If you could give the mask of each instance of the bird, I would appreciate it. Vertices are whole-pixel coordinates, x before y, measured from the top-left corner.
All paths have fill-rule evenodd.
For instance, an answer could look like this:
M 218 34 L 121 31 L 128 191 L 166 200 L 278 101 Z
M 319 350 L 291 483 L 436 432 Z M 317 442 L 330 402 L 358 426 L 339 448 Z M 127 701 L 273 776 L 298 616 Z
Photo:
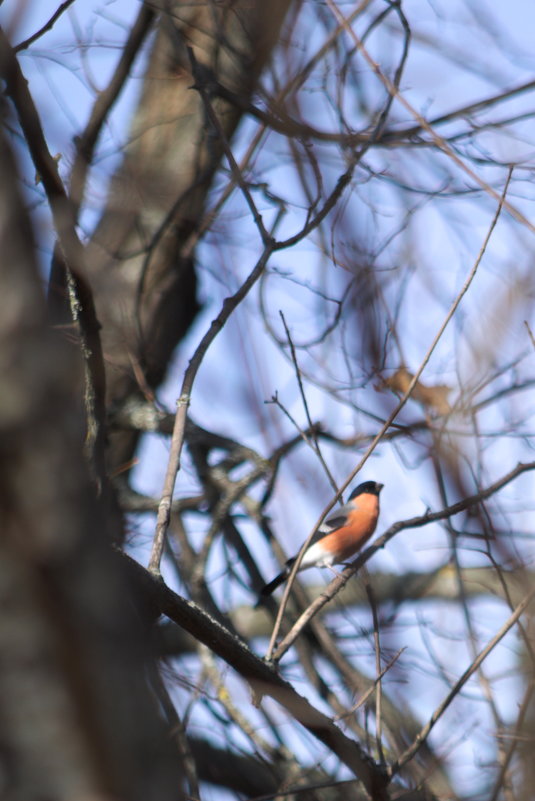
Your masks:
M 357 486 L 351 493 L 346 504 L 339 508 L 321 524 L 303 555 L 299 571 L 315 566 L 327 567 L 344 562 L 358 552 L 369 539 L 375 530 L 379 514 L 379 496 L 384 484 L 374 481 L 365 481 Z M 284 569 L 260 590 L 259 601 L 271 595 L 288 577 L 297 557 L 292 557 L 286 561 Z

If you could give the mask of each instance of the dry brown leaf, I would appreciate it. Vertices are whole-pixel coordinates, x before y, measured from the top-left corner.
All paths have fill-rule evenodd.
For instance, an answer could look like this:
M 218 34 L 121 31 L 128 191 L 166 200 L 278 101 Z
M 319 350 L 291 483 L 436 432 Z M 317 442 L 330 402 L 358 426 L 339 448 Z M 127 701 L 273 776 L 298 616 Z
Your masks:
M 423 406 L 439 415 L 443 415 L 447 414 L 451 411 L 451 407 L 448 401 L 448 396 L 452 388 L 446 385 L 439 384 L 431 386 L 427 386 L 418 380 L 411 394 L 412 398 L 422 404 Z M 397 395 L 404 395 L 407 391 L 414 376 L 403 365 L 390 377 L 384 380 L 383 386 L 389 389 Z

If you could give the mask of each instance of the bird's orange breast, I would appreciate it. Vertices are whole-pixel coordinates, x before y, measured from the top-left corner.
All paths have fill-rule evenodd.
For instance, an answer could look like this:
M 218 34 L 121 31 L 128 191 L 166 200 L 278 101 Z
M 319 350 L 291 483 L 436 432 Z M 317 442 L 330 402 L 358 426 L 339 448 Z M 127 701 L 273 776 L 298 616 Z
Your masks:
M 321 539 L 320 544 L 325 550 L 336 554 L 336 562 L 343 562 L 356 553 L 367 541 L 371 536 L 376 528 L 379 511 L 378 496 L 366 494 L 358 497 L 358 506 L 350 513 L 348 521 L 344 526 L 332 532 Z

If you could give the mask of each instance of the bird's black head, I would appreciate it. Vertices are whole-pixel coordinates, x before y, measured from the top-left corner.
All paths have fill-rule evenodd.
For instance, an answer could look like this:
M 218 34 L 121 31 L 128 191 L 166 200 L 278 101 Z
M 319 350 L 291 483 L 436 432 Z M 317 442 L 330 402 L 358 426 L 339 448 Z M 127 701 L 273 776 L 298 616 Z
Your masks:
M 349 501 L 360 495 L 365 493 L 374 495 L 379 496 L 380 492 L 384 485 L 381 483 L 373 481 L 367 481 L 358 485 L 351 493 L 349 497 Z

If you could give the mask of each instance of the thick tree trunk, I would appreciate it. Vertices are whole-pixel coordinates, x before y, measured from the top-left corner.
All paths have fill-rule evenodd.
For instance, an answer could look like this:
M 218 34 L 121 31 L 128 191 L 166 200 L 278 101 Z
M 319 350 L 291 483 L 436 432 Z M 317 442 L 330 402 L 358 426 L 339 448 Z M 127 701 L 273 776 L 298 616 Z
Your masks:
M 84 428 L 76 382 L 79 360 L 63 338 L 49 328 L 30 225 L 18 191 L 18 179 L 10 150 L 2 137 L 0 144 L 0 459 L 0 725 L 2 799 L 16 800 L 114 798 L 162 801 L 179 797 L 180 781 L 177 758 L 146 682 L 146 670 L 150 660 L 147 636 L 122 562 L 110 549 L 105 505 L 97 499 L 90 471 L 83 454 Z

